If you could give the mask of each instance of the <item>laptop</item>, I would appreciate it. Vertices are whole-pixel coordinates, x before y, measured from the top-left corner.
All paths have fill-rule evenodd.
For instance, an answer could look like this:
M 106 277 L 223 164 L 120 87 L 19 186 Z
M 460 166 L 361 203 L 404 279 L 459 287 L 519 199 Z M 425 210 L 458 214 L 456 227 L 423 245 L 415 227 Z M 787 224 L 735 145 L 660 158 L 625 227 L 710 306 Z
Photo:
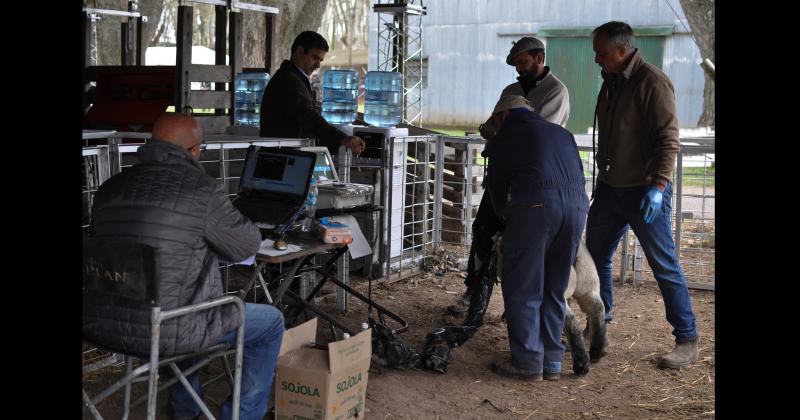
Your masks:
M 301 208 L 306 198 L 315 163 L 316 156 L 314 153 L 292 149 L 266 147 L 251 145 L 247 151 L 240 181 L 238 195 L 233 201 L 234 206 L 263 229 L 269 229 L 288 222 Z
M 333 160 L 327 147 L 316 146 L 314 147 L 302 147 L 298 150 L 314 153 L 316 157 L 313 176 L 316 177 L 319 183 L 339 182 L 338 174 L 333 164 Z

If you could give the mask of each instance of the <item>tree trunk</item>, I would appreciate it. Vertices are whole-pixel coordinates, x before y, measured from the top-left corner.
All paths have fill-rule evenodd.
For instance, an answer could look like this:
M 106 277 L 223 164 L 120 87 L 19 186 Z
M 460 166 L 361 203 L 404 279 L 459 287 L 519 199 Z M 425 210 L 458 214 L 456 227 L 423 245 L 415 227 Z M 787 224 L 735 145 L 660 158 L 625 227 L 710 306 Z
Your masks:
M 101 19 L 96 24 L 96 31 L 97 65 L 120 65 L 121 39 L 121 24 L 123 17 L 108 15 L 101 15 Z M 144 25 L 145 31 L 142 38 L 146 44 L 143 48 L 149 46 L 158 26 L 164 4 L 163 0 L 139 0 L 139 12 L 148 18 L 148 22 Z M 115 0 L 97 0 L 88 3 L 89 7 L 114 10 L 127 11 L 127 1 Z M 135 54 L 135 50 L 130 53 Z
M 323 14 L 327 6 L 328 0 L 272 0 L 259 3 L 279 8 L 279 13 L 277 17 L 277 38 L 275 42 L 276 51 L 270 64 L 273 73 L 278 69 L 282 61 L 289 58 L 291 45 L 297 35 L 301 32 L 306 30 L 319 31 Z M 264 67 L 265 45 L 265 22 L 263 14 L 254 12 L 244 12 L 243 25 L 243 51 L 244 67 Z
M 707 58 L 715 63 L 715 11 L 714 0 L 680 0 L 680 3 L 692 31 L 693 35 L 701 54 L 702 58 Z M 715 97 L 714 93 L 715 83 L 708 75 L 705 75 L 703 110 L 697 126 L 715 126 Z
M 275 72 L 283 59 L 289 59 L 291 43 L 300 32 L 307 30 L 319 31 L 322 17 L 329 0 L 263 0 L 255 2 L 276 7 L 280 10 L 277 19 L 277 37 L 275 44 L 277 50 L 270 66 Z M 243 67 L 264 67 L 265 45 L 265 23 L 264 14 L 258 12 L 243 10 Z M 120 17 L 105 15 L 97 24 L 97 65 L 120 65 Z M 161 0 L 139 0 L 139 11 L 149 19 L 145 26 L 147 32 L 143 38 L 149 47 L 159 25 L 165 1 Z M 88 6 L 102 9 L 127 10 L 127 0 L 95 0 L 90 2 Z M 213 32 L 206 35 L 208 40 L 213 39 Z

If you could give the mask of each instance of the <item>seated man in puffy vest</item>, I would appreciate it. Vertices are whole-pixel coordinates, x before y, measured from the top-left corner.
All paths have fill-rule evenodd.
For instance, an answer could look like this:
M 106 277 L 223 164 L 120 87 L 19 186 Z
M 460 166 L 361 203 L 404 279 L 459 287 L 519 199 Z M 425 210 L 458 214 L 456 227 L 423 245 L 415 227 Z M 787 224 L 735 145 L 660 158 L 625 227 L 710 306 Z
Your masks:
M 529 380 L 559 380 L 564 349 L 561 338 L 566 312 L 564 294 L 568 284 L 570 270 L 575 259 L 589 204 L 584 188 L 585 178 L 576 143 L 571 133 L 559 125 L 546 121 L 536 113 L 523 96 L 507 95 L 500 98 L 493 112 L 493 121 L 498 128 L 496 135 L 487 144 L 489 193 L 494 212 L 505 226 L 500 248 L 502 256 L 501 283 L 506 315 L 511 359 L 494 361 L 492 368 L 497 374 Z
M 220 297 L 223 293 L 217 258 L 238 262 L 256 254 L 262 238 L 256 225 L 235 209 L 218 181 L 206 173 L 198 161 L 202 144 L 202 129 L 194 118 L 181 114 L 165 114 L 155 122 L 151 140 L 137 150 L 139 163 L 108 179 L 96 192 L 90 230 L 93 236 L 130 240 L 159 248 L 160 292 L 162 310 L 167 310 Z M 266 412 L 269 393 L 284 329 L 283 315 L 273 306 L 247 303 L 245 307 L 245 329 L 240 419 L 262 419 Z M 150 326 L 150 311 L 133 307 L 121 299 L 106 299 L 88 294 L 84 298 L 83 332 L 90 339 L 98 343 L 140 354 L 149 354 Z M 165 321 L 161 330 L 159 354 L 163 357 L 195 351 L 222 342 L 234 344 L 239 317 L 236 306 L 227 305 Z M 200 410 L 183 386 L 177 383 L 170 388 L 170 401 L 174 419 L 199 418 Z M 221 418 L 229 419 L 231 415 L 231 399 L 222 404 Z M 186 377 L 201 396 L 198 373 Z

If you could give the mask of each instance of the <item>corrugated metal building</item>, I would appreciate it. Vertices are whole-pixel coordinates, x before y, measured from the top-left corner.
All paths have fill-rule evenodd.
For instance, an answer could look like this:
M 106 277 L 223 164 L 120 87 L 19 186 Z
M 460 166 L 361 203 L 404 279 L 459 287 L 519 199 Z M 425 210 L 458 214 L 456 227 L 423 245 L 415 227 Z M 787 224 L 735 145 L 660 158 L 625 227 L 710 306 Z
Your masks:
M 700 52 L 685 28 L 689 28 L 678 0 L 457 0 L 424 0 L 428 14 L 422 19 L 423 33 L 423 63 L 427 70 L 427 81 L 423 90 L 423 126 L 476 126 L 488 116 L 503 88 L 517 79 L 514 68 L 505 64 L 505 58 L 513 42 L 523 36 L 537 36 L 546 44 L 546 63 L 569 88 L 571 100 L 571 113 L 567 128 L 576 133 L 584 133 L 591 127 L 595 100 L 600 84 L 599 67 L 595 63 L 589 34 L 594 27 L 611 20 L 625 21 L 633 27 L 637 35 L 637 44 L 647 61 L 662 68 L 674 84 L 681 128 L 695 127 L 701 113 L 704 81 Z M 376 48 L 377 18 L 373 12 L 370 21 L 369 69 L 376 69 Z

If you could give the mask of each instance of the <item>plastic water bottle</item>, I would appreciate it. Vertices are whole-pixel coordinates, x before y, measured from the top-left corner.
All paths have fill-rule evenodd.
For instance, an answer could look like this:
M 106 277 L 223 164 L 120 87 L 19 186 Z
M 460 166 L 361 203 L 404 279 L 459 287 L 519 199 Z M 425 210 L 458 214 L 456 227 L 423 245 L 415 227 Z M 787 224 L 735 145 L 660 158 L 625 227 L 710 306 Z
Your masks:
M 348 124 L 352 122 L 357 118 L 358 73 L 354 70 L 327 70 L 323 75 L 322 115 L 325 120 L 332 124 Z
M 265 87 L 269 78 L 268 74 L 264 72 L 244 72 L 238 74 L 235 79 L 235 92 L 234 119 L 236 125 L 245 125 L 258 126 L 260 123 L 260 109 L 261 101 Z
M 366 122 L 372 125 L 384 127 L 393 127 L 401 121 L 403 104 L 402 99 L 403 88 L 402 81 L 402 74 L 398 72 L 371 71 L 366 74 L 365 81 L 365 113 L 364 118 Z
M 312 230 L 317 201 L 318 192 L 317 181 L 316 177 L 312 176 L 309 187 L 308 193 L 304 205 L 305 210 L 306 218 L 303 223 L 302 231 L 308 232 Z

